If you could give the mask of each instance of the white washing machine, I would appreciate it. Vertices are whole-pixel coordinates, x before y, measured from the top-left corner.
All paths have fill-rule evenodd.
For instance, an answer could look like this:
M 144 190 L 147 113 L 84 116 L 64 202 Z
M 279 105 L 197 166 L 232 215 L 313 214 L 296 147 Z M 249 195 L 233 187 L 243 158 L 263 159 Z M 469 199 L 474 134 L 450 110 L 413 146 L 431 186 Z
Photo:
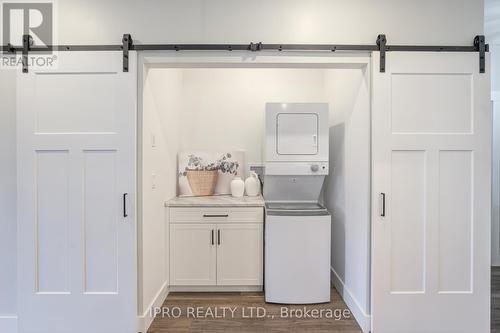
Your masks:
M 266 302 L 289 304 L 305 304 L 330 302 L 330 269 L 331 217 L 327 210 L 320 204 L 320 196 L 325 177 L 328 173 L 328 103 L 267 103 L 266 108 L 266 130 L 264 196 L 266 203 L 265 238 L 265 294 Z

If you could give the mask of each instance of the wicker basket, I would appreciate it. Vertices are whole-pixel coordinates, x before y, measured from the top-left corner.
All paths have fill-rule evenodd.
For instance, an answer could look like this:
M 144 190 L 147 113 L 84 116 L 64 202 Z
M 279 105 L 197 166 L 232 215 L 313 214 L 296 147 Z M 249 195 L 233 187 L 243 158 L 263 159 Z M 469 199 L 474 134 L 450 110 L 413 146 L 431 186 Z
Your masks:
M 213 195 L 218 176 L 218 170 L 209 171 L 187 170 L 187 178 L 192 191 L 193 195 L 198 196 L 206 196 Z

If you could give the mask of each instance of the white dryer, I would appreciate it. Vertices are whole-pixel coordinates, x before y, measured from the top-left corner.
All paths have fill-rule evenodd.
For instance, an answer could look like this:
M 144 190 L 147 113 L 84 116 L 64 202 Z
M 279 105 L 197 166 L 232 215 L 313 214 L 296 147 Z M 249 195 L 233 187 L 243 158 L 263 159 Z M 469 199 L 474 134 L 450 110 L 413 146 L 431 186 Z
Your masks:
M 330 261 L 331 217 L 327 210 L 319 203 L 325 176 L 329 174 L 328 159 L 329 136 L 328 103 L 267 103 L 266 108 L 266 133 L 265 156 L 264 195 L 266 204 L 265 239 L 265 294 L 266 302 L 290 304 L 304 304 L 330 302 Z
M 329 135 L 329 116 L 327 103 L 266 103 L 265 163 L 266 175 L 328 175 Z

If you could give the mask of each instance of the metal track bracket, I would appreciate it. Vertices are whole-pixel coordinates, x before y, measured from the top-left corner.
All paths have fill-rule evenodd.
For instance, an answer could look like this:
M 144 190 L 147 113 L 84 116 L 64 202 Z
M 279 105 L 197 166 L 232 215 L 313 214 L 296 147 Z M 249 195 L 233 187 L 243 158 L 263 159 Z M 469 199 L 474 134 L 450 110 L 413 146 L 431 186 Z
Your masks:
M 22 58 L 22 72 L 24 73 L 28 73 L 28 67 L 29 57 L 28 57 L 31 46 L 32 41 L 32 37 L 28 34 L 24 34 L 26 35 L 23 35 L 23 39 Z
M 123 57 L 123 72 L 128 72 L 129 70 L 129 52 L 133 47 L 133 42 L 132 38 L 130 34 L 124 34 L 122 39 Z
M 248 47 L 248 50 L 254 52 L 263 50 L 262 49 L 262 42 L 255 43 L 251 42 Z
M 8 43 L 6 49 L 4 50 L 4 54 L 11 54 L 16 52 L 16 48 L 10 43 Z
M 380 55 L 380 72 L 383 73 L 385 72 L 386 62 L 386 46 L 387 42 L 386 35 L 384 34 L 379 34 L 377 38 L 376 43 L 379 49 Z
M 474 46 L 479 53 L 479 72 L 481 73 L 485 73 L 485 54 L 486 50 L 485 37 L 484 35 L 476 35 L 474 39 Z

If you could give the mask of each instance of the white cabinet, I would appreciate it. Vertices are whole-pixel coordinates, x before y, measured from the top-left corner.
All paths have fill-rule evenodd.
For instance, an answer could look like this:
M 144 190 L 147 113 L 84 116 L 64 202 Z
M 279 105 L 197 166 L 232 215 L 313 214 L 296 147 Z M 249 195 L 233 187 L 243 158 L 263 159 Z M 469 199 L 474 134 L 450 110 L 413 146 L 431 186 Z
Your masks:
M 263 282 L 263 207 L 169 207 L 170 227 L 170 286 L 175 290 L 182 290 L 186 291 L 195 290 L 229 290 L 224 288 L 230 287 L 230 290 L 253 290 L 257 287 L 261 289 Z
M 262 249 L 262 244 L 263 240 L 262 224 L 256 223 L 250 224 L 221 224 L 217 226 L 218 230 L 217 249 L 217 285 L 262 285 L 262 261 L 263 256 Z
M 216 225 L 212 224 L 171 224 L 170 229 L 170 280 L 172 285 L 216 285 L 216 257 L 215 234 Z

